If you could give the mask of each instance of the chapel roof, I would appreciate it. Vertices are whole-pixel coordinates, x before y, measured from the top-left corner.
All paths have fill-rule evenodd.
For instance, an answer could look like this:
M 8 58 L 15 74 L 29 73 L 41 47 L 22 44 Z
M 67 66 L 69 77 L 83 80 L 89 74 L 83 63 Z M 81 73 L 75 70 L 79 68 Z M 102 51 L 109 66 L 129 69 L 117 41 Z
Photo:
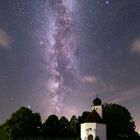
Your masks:
M 95 108 L 87 117 L 84 122 L 87 123 L 85 122 L 90 122 L 103 123 L 103 120 L 100 116 L 96 111 Z

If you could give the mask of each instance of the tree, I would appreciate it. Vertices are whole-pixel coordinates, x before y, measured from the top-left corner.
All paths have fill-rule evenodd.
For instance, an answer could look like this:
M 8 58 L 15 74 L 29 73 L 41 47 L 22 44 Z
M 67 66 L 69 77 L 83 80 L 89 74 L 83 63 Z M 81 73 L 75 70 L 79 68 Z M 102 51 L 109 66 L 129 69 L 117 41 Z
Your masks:
M 58 136 L 59 122 L 59 120 L 57 116 L 55 115 L 50 115 L 47 119 L 43 125 L 43 133 L 44 137 L 55 138 L 57 136 Z
M 76 116 L 74 114 L 70 120 L 69 125 L 69 129 L 71 136 L 75 136 L 73 137 L 77 136 L 78 124 L 78 120 Z
M 8 140 L 9 138 L 7 132 L 6 134 L 6 130 L 5 132 L 2 126 L 0 128 L 0 140 Z
M 26 138 L 27 140 L 31 138 L 37 138 L 39 135 L 39 129 L 41 125 L 41 118 L 39 114 L 37 113 L 33 113 L 30 109 L 23 107 L 22 107 L 14 113 L 12 114 L 11 118 L 4 123 L 2 127 L 3 127 L 3 130 L 8 134 L 6 135 L 10 138 L 8 139 L 14 140 L 19 139 Z
M 68 119 L 64 116 L 62 116 L 59 121 L 59 131 L 58 129 L 59 133 L 59 136 L 62 137 L 68 137 L 69 135 L 69 123 Z
M 99 140 L 101 139 L 97 136 L 96 135 L 95 140 Z
M 115 138 L 122 139 L 120 138 L 127 139 L 133 139 L 135 132 L 135 125 L 130 113 L 129 112 L 126 108 L 117 104 L 105 104 L 103 107 L 103 113 L 104 121 L 106 122 L 107 126 L 107 135 L 109 139 L 111 138 Z
M 83 123 L 84 121 L 90 113 L 91 112 L 85 111 L 84 111 L 81 116 L 78 117 L 78 119 L 79 123 Z

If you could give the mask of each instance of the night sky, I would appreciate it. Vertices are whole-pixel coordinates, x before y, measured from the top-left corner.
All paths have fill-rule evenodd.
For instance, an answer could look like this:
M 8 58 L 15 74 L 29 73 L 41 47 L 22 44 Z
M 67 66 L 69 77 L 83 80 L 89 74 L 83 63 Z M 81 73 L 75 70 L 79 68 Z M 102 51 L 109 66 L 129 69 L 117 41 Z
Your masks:
M 79 115 L 84 111 L 91 109 L 92 100 L 98 95 L 102 99 L 103 103 L 117 103 L 126 107 L 130 112 L 136 124 L 137 130 L 140 130 L 140 44 L 140 0 L 55 0 L 0 0 L 0 123 L 4 122 L 8 118 L 9 118 L 12 112 L 16 111 L 19 107 L 24 106 L 29 108 L 36 112 L 40 112 L 42 119 L 46 119 L 48 115 L 53 114 L 60 116 L 64 115 L 70 117 L 74 114 Z

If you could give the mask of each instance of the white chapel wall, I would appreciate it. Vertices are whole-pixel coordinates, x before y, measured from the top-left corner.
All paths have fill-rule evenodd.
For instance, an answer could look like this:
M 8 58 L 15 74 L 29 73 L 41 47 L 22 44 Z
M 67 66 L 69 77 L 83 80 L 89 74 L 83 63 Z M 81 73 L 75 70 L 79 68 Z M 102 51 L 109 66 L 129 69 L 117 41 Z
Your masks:
M 81 125 L 81 139 L 83 140 L 87 140 L 88 135 L 92 134 L 95 139 L 96 135 L 95 131 L 96 127 L 96 124 L 94 123 L 84 123 L 82 124 Z
M 106 125 L 105 124 L 93 123 L 82 123 L 81 126 L 81 139 L 84 140 L 88 140 L 88 135 L 92 134 L 93 135 L 93 140 L 94 140 L 95 137 L 98 136 L 99 136 L 100 140 L 106 140 L 107 139 L 106 136 Z

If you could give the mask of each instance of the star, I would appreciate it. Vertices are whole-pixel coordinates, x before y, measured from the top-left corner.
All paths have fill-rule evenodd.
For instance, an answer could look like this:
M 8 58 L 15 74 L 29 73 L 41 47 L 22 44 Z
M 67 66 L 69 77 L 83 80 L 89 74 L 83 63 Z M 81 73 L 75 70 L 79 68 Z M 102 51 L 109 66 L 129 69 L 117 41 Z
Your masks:
M 106 3 L 107 6 L 110 2 L 108 0 L 104 3 Z
M 38 43 L 41 45 L 45 44 L 44 43 L 42 40 Z
M 29 110 L 31 107 L 30 105 L 27 106 Z

